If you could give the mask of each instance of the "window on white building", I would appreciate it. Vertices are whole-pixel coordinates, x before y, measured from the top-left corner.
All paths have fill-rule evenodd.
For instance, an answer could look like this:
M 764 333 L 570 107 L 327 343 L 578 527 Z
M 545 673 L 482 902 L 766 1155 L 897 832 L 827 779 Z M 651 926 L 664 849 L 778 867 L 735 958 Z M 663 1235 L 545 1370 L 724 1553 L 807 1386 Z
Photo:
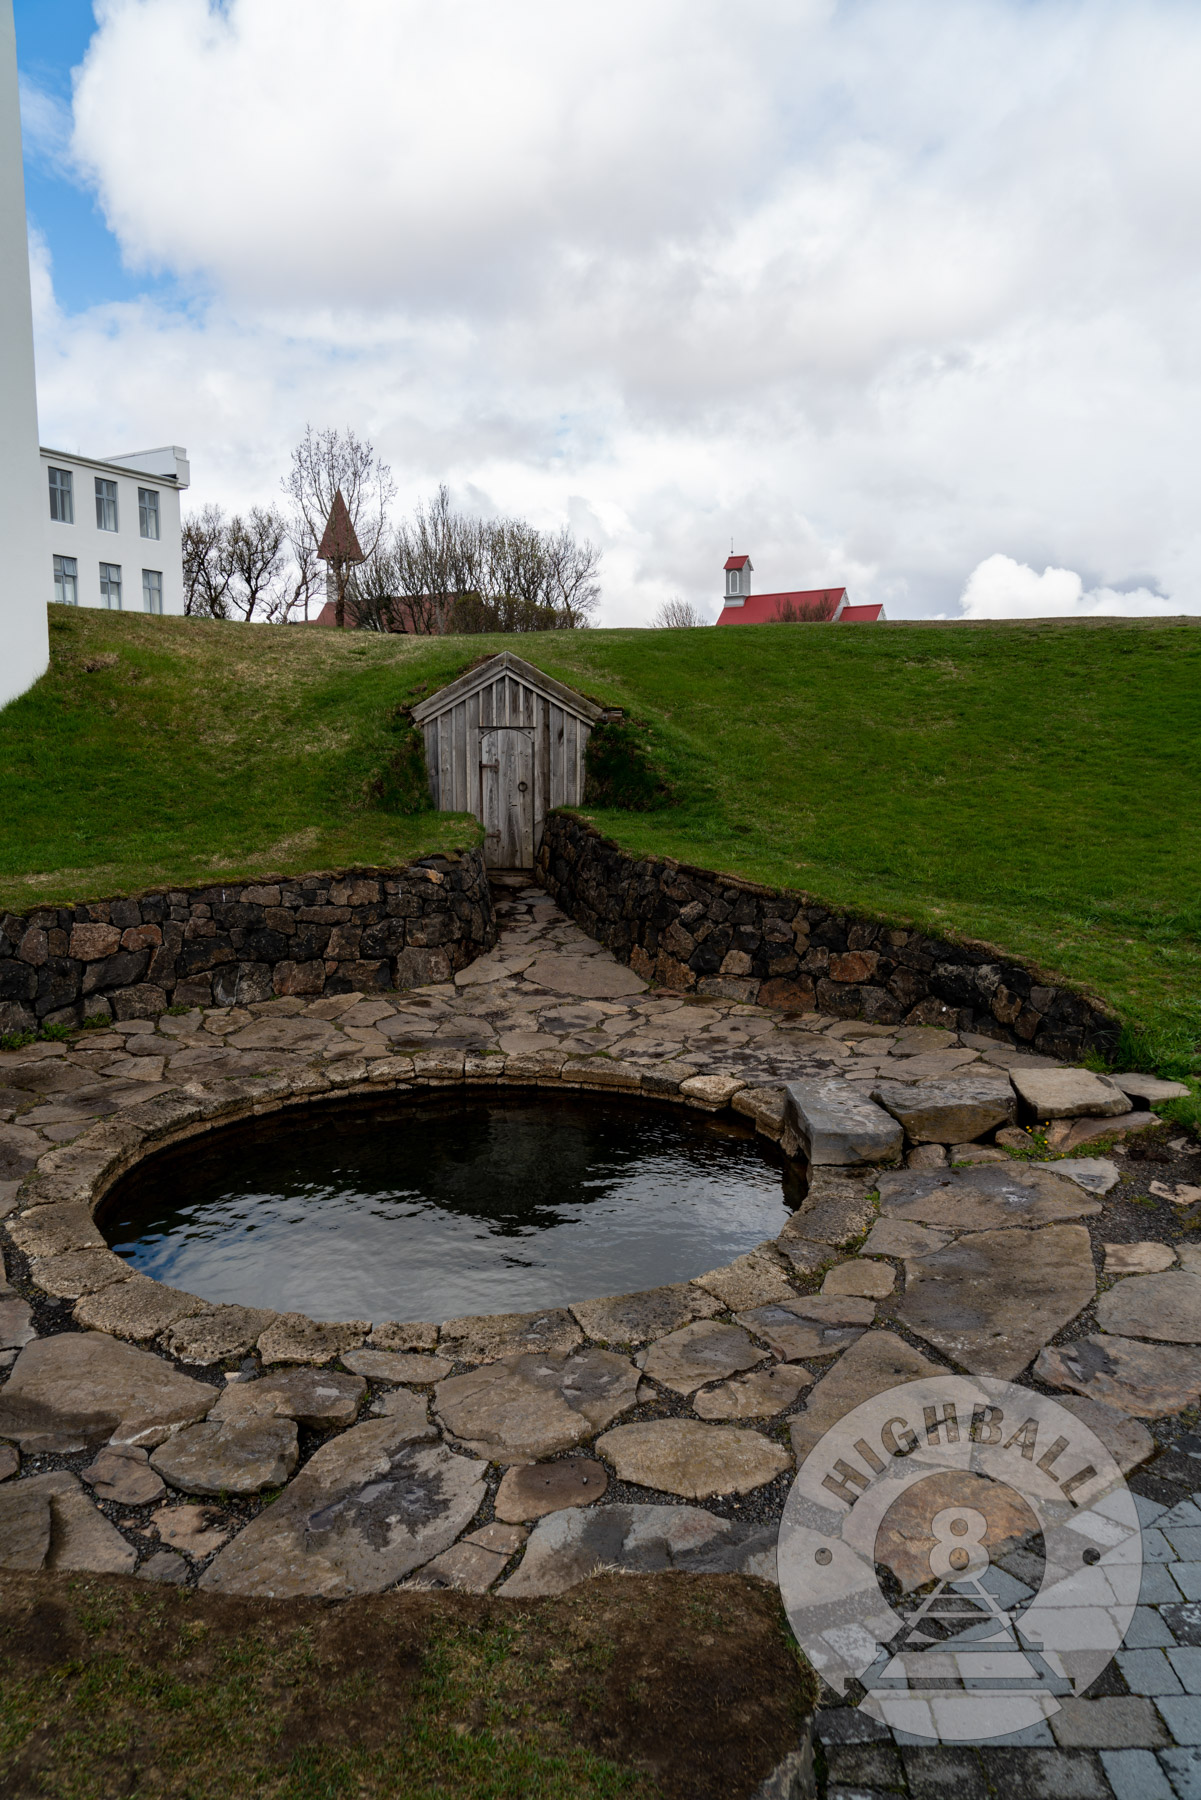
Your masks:
M 110 610 L 121 610 L 122 575 L 120 566 L 100 563 L 100 587 L 102 604 Z
M 116 532 L 118 527 L 117 481 L 96 477 L 95 484 L 96 522 L 98 529 Z
M 48 471 L 49 487 L 50 517 L 53 521 L 65 523 L 74 523 L 73 504 L 73 488 L 72 473 L 68 470 L 50 467 Z
M 142 583 L 144 612 L 162 614 L 163 607 L 162 571 L 142 569 Z
M 156 540 L 160 538 L 159 494 L 157 490 L 138 488 L 138 497 L 140 534 L 143 538 Z
M 53 558 L 55 597 L 56 601 L 63 604 L 78 605 L 78 582 L 77 559 L 56 554 Z

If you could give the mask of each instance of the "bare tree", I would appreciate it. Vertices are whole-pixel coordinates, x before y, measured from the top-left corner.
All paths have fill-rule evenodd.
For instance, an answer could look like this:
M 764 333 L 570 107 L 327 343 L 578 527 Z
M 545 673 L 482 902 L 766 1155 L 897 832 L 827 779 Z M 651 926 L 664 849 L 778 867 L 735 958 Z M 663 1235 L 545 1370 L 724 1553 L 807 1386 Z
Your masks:
M 352 530 L 365 558 L 370 559 L 386 530 L 388 507 L 396 491 L 390 470 L 367 441 L 359 439 L 352 429 L 316 431 L 306 424 L 305 436 L 293 451 L 291 468 L 281 484 L 293 507 L 293 538 L 308 538 L 319 545 L 337 498 L 341 494 Z M 347 556 L 332 557 L 329 566 L 333 578 L 336 626 L 346 625 L 346 600 L 351 588 L 353 563 Z
M 229 550 L 228 522 L 222 508 L 210 503 L 197 512 L 185 516 L 182 529 L 182 556 L 186 615 L 223 619 L 230 617 L 229 591 L 234 572 Z
M 229 521 L 226 532 L 227 558 L 231 568 L 227 602 L 243 621 L 250 621 L 260 611 L 266 620 L 275 620 L 286 607 L 290 587 L 288 523 L 280 508 L 255 506 L 245 515 L 234 515 Z
M 820 599 L 800 602 L 789 599 L 784 600 L 777 609 L 774 622 L 826 622 L 830 618 L 833 608 L 830 600 L 824 596 Z
M 679 596 L 676 596 L 662 604 L 651 622 L 654 629 L 680 629 L 707 626 L 710 622 L 693 603 Z
M 580 629 L 589 625 L 600 598 L 599 571 L 602 553 L 588 538 L 578 542 L 568 527 L 563 525 L 557 533 L 544 535 L 545 599 L 554 611 L 557 628 Z

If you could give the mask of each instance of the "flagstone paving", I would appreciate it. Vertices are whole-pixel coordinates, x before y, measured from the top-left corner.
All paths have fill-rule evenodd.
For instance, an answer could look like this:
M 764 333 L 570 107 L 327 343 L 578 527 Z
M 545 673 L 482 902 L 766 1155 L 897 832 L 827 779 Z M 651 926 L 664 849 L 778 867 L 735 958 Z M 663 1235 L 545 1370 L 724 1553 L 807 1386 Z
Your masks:
M 1201 1146 L 1180 1131 L 1139 1138 L 1176 1084 L 1067 1069 L 1008 1044 L 915 1023 L 893 1028 L 652 990 L 534 891 L 500 882 L 498 946 L 448 983 L 385 996 L 302 997 L 121 1023 L 0 1055 L 0 1517 L 0 1565 L 122 1571 L 247 1595 L 350 1595 L 402 1584 L 554 1593 L 601 1568 L 731 1569 L 775 1579 L 775 1531 L 794 1472 L 828 1427 L 861 1401 L 900 1382 L 955 1367 L 1048 1388 L 1105 1440 L 1131 1478 L 1146 1528 L 1144 1600 L 1101 1698 L 1074 1702 L 1027 1744 L 978 1752 L 904 1745 L 846 1706 L 822 1714 L 830 1792 L 987 1793 L 1201 1794 L 1201 1360 L 1201 1253 L 1187 1241 L 1201 1187 Z M 212 1302 L 147 1280 L 110 1253 L 92 1221 L 92 1201 L 110 1175 L 171 1136 L 290 1101 L 469 1082 L 625 1094 L 740 1115 L 790 1156 L 812 1154 L 807 1195 L 778 1238 L 690 1281 L 614 1297 L 570 1296 L 540 1313 L 431 1321 L 328 1321 Z M 999 1756 L 1043 1758 L 997 1775 Z

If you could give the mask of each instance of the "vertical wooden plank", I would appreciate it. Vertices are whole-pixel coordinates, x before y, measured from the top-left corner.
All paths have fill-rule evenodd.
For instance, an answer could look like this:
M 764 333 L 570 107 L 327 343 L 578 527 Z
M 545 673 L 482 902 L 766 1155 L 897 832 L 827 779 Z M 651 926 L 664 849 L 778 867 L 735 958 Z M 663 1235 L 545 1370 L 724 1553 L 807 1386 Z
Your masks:
M 469 810 L 467 763 L 467 738 L 466 734 L 467 720 L 466 701 L 462 700 L 454 709 L 454 754 L 455 810 L 465 812 Z
M 587 776 L 587 747 L 591 731 L 591 725 L 581 720 L 578 725 L 579 785 L 580 805 L 583 801 Z
M 562 747 L 563 715 L 560 707 L 552 703 L 549 707 L 548 753 L 549 759 L 549 805 L 551 809 L 564 805 L 562 779 Z
M 439 746 L 440 788 L 445 797 L 444 810 L 455 810 L 452 739 L 452 713 L 444 713 L 439 720 Z
M 564 804 L 574 806 L 579 804 L 581 796 L 579 790 L 578 776 L 577 721 L 571 713 L 565 713 L 564 754 L 564 775 L 565 797 Z
M 501 866 L 499 802 L 499 784 L 495 765 L 498 757 L 497 740 L 498 734 L 494 729 L 481 732 L 480 741 L 481 771 L 481 815 L 485 833 L 484 849 L 485 861 L 488 866 Z
M 481 729 L 489 729 L 494 725 L 493 698 L 493 691 L 490 685 L 479 690 L 479 716 Z
M 484 818 L 481 771 L 480 696 L 478 692 L 469 696 L 466 705 L 466 743 L 468 794 L 468 810 L 482 822 Z
M 437 753 L 437 720 L 425 723 L 423 730 L 427 768 L 431 798 L 435 810 L 442 810 Z

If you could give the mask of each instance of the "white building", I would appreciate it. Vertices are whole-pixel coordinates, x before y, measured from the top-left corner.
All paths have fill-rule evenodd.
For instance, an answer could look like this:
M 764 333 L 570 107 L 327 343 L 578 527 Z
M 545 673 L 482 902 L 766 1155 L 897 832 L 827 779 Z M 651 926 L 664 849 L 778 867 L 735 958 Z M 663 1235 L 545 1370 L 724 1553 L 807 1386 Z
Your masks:
M 4 548 L 4 574 L 0 586 L 0 707 L 24 691 L 42 674 L 48 664 L 47 579 L 43 477 L 39 465 L 33 338 L 13 10 L 7 0 L 0 0 L 0 541 Z
M 181 493 L 189 485 L 189 467 L 185 451 L 177 445 L 98 460 L 43 448 L 41 513 L 49 522 L 40 589 L 43 600 L 118 610 L 181 614 L 184 609 L 181 534 Z

